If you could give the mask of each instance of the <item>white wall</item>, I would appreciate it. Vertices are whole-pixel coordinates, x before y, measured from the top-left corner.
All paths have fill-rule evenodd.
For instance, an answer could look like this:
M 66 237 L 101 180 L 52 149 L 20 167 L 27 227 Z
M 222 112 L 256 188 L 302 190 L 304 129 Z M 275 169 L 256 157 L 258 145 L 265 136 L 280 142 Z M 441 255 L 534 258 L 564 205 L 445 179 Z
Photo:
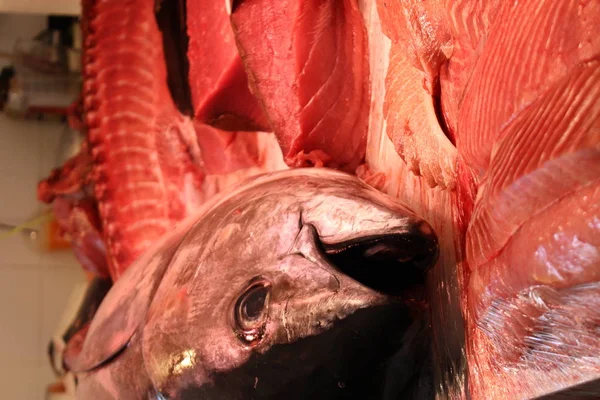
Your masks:
M 69 296 L 77 283 L 85 281 L 84 274 L 70 253 L 48 255 L 40 254 L 28 247 L 21 235 L 0 241 L 0 388 L 1 399 L 30 400 L 44 400 L 45 387 L 54 380 L 46 354 L 47 345 L 56 328 Z M 56 123 L 14 121 L 0 113 L 0 222 L 11 224 L 20 224 L 39 211 L 41 206 L 36 200 L 36 186 L 38 181 L 47 175 L 56 162 L 59 143 L 64 127 Z
M 14 400 L 44 400 L 46 386 L 54 381 L 47 357 L 47 345 L 57 326 L 70 295 L 76 284 L 86 281 L 85 277 L 71 253 L 49 254 L 40 253 L 29 247 L 22 236 L 0 239 L 0 398 Z M 65 126 L 58 123 L 15 121 L 0 113 L 0 222 L 15 225 L 21 224 L 40 211 L 42 206 L 36 199 L 36 187 L 39 180 L 47 176 L 51 169 L 57 165 L 60 142 Z M 46 15 L 30 15 L 0 14 L 0 51 L 10 52 L 17 38 L 29 39 L 46 27 Z M 26 7 L 33 3 L 28 0 L 13 2 L 0 0 L 0 11 L 10 3 Z M 6 65 L 5 60 L 0 59 L 0 65 Z M 44 0 L 47 4 L 56 2 Z

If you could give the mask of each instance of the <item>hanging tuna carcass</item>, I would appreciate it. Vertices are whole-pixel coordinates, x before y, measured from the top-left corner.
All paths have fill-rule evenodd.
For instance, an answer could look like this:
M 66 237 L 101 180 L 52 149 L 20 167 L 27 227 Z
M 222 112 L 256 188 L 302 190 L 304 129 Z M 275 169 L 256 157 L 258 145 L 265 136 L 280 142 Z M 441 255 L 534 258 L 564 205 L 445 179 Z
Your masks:
M 439 261 L 428 273 L 428 301 L 437 396 L 503 399 L 533 397 L 600 376 L 600 336 L 597 332 L 600 306 L 599 196 L 600 154 L 599 3 L 574 0 L 523 2 L 459 0 L 311 0 L 165 1 L 136 0 L 128 2 L 84 0 L 82 17 L 85 79 L 81 102 L 83 128 L 87 141 L 80 154 L 40 185 L 40 198 L 53 204 L 84 268 L 116 280 L 160 240 L 217 193 L 237 186 L 241 179 L 259 173 L 295 167 L 330 167 L 353 173 L 372 186 L 401 200 L 432 225 L 439 242 Z

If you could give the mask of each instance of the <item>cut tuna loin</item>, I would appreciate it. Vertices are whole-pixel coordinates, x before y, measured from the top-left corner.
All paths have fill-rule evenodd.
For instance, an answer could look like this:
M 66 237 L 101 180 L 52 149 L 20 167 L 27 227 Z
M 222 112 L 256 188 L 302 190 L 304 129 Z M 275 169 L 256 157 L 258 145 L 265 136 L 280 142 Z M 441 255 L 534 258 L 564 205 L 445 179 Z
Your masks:
M 187 55 L 189 63 L 189 81 L 194 109 L 195 120 L 228 130 L 271 131 L 270 124 L 257 99 L 250 93 L 247 76 L 238 52 L 224 1 L 204 0 L 186 1 L 187 27 L 189 42 Z
M 598 55 L 600 50 L 600 36 L 597 28 L 600 24 L 600 4 L 596 1 L 562 0 L 557 2 L 549 1 L 503 2 L 493 23 L 482 53 L 478 60 L 461 103 L 458 125 L 457 146 L 479 178 L 489 166 L 493 144 L 502 134 L 502 129 L 521 110 L 533 101 L 555 82 L 566 76 L 573 67 Z
M 547 286 L 536 286 L 530 287 L 509 299 L 499 299 L 485 319 L 481 320 L 475 329 L 470 328 L 469 351 L 469 364 L 473 371 L 469 383 L 472 399 L 496 399 L 533 398 L 597 379 L 600 373 L 600 363 L 598 356 L 600 340 L 595 323 L 600 319 L 600 283 L 596 282 L 556 290 Z
M 422 176 L 430 187 L 434 187 L 438 185 L 442 188 L 454 188 L 456 181 L 456 149 L 445 135 L 439 124 L 434 105 L 434 100 L 432 96 L 423 86 L 423 74 L 408 62 L 403 46 L 394 45 L 391 50 L 390 65 L 386 81 L 386 92 L 385 103 L 383 111 L 387 121 L 387 134 L 394 144 L 396 150 L 406 163 L 408 167 L 414 174 Z
M 472 270 L 468 291 L 471 332 L 469 360 L 478 370 L 473 389 L 481 397 L 511 398 L 524 396 L 530 398 L 598 376 L 600 372 L 600 360 L 597 355 L 600 338 L 593 321 L 599 318 L 597 308 L 593 312 L 587 302 L 599 293 L 600 266 L 600 147 L 600 63 L 597 59 L 574 67 L 568 75 L 559 80 L 517 115 L 499 134 L 500 139 L 493 148 L 489 169 L 483 177 L 466 237 L 466 258 Z
M 73 193 L 81 192 L 97 205 L 100 222 L 97 232 L 102 235 L 112 279 L 117 279 L 131 263 L 175 224 L 194 211 L 211 196 L 249 175 L 282 168 L 281 157 L 277 144 L 270 134 L 255 132 L 226 132 L 202 123 L 202 119 L 224 122 L 227 129 L 245 129 L 250 126 L 237 114 L 220 107 L 236 104 L 228 90 L 235 90 L 243 110 L 258 110 L 258 104 L 247 88 L 246 76 L 236 51 L 231 29 L 227 30 L 225 7 L 216 7 L 200 19 L 194 18 L 191 25 L 190 66 L 193 85 L 192 95 L 198 118 L 196 122 L 181 114 L 172 100 L 167 81 L 182 89 L 177 80 L 168 80 L 162 45 L 173 41 L 162 40 L 152 2 L 135 0 L 123 5 L 116 1 L 99 1 L 87 0 L 83 2 L 84 63 L 84 84 L 81 101 L 83 118 L 80 125 L 87 131 L 87 140 L 78 156 L 69 161 L 39 185 L 40 200 L 50 203 L 59 197 L 68 200 L 69 207 L 61 207 L 66 227 L 85 227 L 77 206 L 73 204 Z M 229 43 L 218 47 L 223 51 L 212 58 L 206 56 L 204 44 Z M 263 113 L 246 113 L 246 118 L 259 126 Z M 176 27 L 172 24 L 163 27 L 165 36 L 171 34 Z M 165 9 L 166 3 L 161 3 L 162 10 L 169 16 L 176 11 Z M 190 11 L 196 15 L 200 11 L 190 2 Z M 214 61 L 209 70 L 204 67 L 208 59 Z M 82 258 L 91 246 L 82 247 Z M 79 246 L 77 240 L 71 240 L 73 247 Z M 76 232 L 68 232 L 73 239 Z
M 441 104 L 444 118 L 450 135 L 455 139 L 457 134 L 458 113 L 466 87 L 482 49 L 486 42 L 490 27 L 496 16 L 500 5 L 500 0 L 446 0 L 445 4 L 449 29 L 453 37 L 453 46 L 452 55 L 446 64 L 442 65 L 440 72 Z
M 274 2 L 267 0 L 235 1 L 231 18 L 242 59 L 248 72 L 252 91 L 257 95 L 268 114 L 269 120 L 282 148 L 287 165 L 294 166 L 324 165 L 353 172 L 364 158 L 369 107 L 368 54 L 364 23 L 355 0 L 337 0 L 315 1 L 285 0 Z
M 517 116 L 500 134 L 503 138 L 496 146 L 490 167 L 482 183 L 467 236 L 467 257 L 471 268 L 475 268 L 496 256 L 514 233 L 530 219 L 539 213 L 545 213 L 544 209 L 575 190 L 597 179 L 600 174 L 600 93 L 600 61 L 592 61 L 574 69 L 569 76 L 561 80 Z
M 561 289 L 592 282 L 600 281 L 600 225 L 597 220 L 600 213 L 600 177 L 596 179 L 558 200 L 546 209 L 546 213 L 536 215 L 513 236 L 496 258 L 474 270 L 470 279 L 469 294 L 472 299 L 478 299 L 472 304 L 475 320 L 479 322 L 493 312 L 494 304 L 512 298 L 515 294 L 534 286 L 546 286 L 556 289 Z M 596 155 L 595 159 L 579 160 L 585 166 L 589 167 L 591 162 L 599 163 L 600 155 Z M 503 350 L 509 352 L 510 346 Z
M 378 6 L 384 33 L 391 39 L 390 62 L 385 85 L 386 94 L 383 112 L 387 122 L 387 133 L 399 154 L 413 173 L 423 176 L 431 187 L 438 185 L 443 188 L 451 188 L 455 187 L 456 171 L 456 149 L 443 131 L 443 119 L 439 105 L 439 71 L 450 55 L 452 47 L 450 34 L 446 26 L 443 5 L 437 1 L 407 1 L 392 2 L 380 0 Z

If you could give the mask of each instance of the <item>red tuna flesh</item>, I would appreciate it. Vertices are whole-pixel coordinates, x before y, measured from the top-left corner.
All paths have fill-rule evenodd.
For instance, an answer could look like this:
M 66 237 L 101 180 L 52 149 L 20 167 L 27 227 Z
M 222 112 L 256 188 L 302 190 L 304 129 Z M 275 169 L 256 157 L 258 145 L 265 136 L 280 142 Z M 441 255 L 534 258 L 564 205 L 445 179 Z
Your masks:
M 190 68 L 188 79 L 194 108 L 194 125 L 199 145 L 202 153 L 206 174 L 225 174 L 259 165 L 258 136 L 255 132 L 239 132 L 243 131 L 270 131 L 270 124 L 259 102 L 250 92 L 247 75 L 236 45 L 225 2 L 201 0 L 186 2 L 187 28 L 189 39 L 187 55 Z
M 227 132 L 201 123 L 204 118 L 232 130 L 264 127 L 264 117 L 256 100 L 247 101 L 250 95 L 231 31 L 225 30 L 227 18 L 224 4 L 209 10 L 212 14 L 199 19 L 196 4 L 190 4 L 190 84 L 197 118 L 196 122 L 180 114 L 170 96 L 160 33 L 151 2 L 131 1 L 125 3 L 89 1 L 83 2 L 84 66 L 84 87 L 80 104 L 84 117 L 81 123 L 91 150 L 84 146 L 78 156 L 68 162 L 40 184 L 39 199 L 50 203 L 57 197 L 69 197 L 86 186 L 97 205 L 101 223 L 99 229 L 107 250 L 108 261 L 97 263 L 110 265 L 112 279 L 117 279 L 127 267 L 172 226 L 192 212 L 209 197 L 246 176 L 267 170 L 282 168 L 276 143 L 265 134 L 254 132 Z M 214 57 L 208 74 L 205 44 L 225 42 L 230 46 L 218 46 L 223 51 Z M 230 89 L 236 91 L 240 108 L 222 108 L 233 104 Z M 72 216 L 62 213 L 65 227 L 82 227 L 70 223 Z M 214 22 L 215 30 L 209 31 L 210 21 Z M 206 181 L 206 174 L 217 174 Z M 72 240 L 75 249 L 79 242 Z
M 600 44 L 592 33 L 599 24 L 596 2 L 507 2 L 475 1 L 445 1 L 445 16 L 436 18 L 440 9 L 437 1 L 419 2 L 418 22 L 427 22 L 428 42 L 409 29 L 410 44 L 398 47 L 407 31 L 404 15 L 410 14 L 409 2 L 378 1 L 381 24 L 372 17 L 368 24 L 371 55 L 382 67 L 371 65 L 373 92 L 367 160 L 371 174 L 385 173 L 385 190 L 414 201 L 415 210 L 426 204 L 435 212 L 430 217 L 437 232 L 442 232 L 447 226 L 435 224 L 436 217 L 453 226 L 454 243 L 442 242 L 441 253 L 456 256 L 456 264 L 439 265 L 455 271 L 455 281 L 462 284 L 462 312 L 467 320 L 467 350 L 470 392 L 473 398 L 532 398 L 600 375 L 597 351 L 600 341 L 594 325 L 599 317 L 594 297 L 598 295 L 598 183 L 599 149 L 597 56 Z M 429 196 L 422 183 L 407 181 L 405 170 L 414 169 L 415 160 L 405 159 L 407 166 L 400 167 L 389 149 L 393 146 L 405 158 L 399 132 L 414 120 L 418 104 L 416 90 L 429 84 L 425 77 L 440 64 L 441 109 L 450 136 L 456 138 L 458 151 L 456 187 L 449 206 L 442 197 Z M 445 23 L 450 28 L 452 53 L 433 53 L 422 43 L 444 44 Z M 432 131 L 424 121 L 437 128 L 431 114 L 421 113 L 419 129 L 409 131 L 416 137 Z M 442 296 L 450 290 L 448 281 L 439 287 Z M 418 55 L 438 54 L 438 61 Z M 422 59 L 429 60 L 431 68 L 422 68 Z M 425 153 L 431 149 L 422 144 L 417 150 Z M 389 143 L 380 135 L 387 128 Z M 381 31 L 391 40 L 387 41 L 376 34 Z M 365 4 L 365 19 L 372 15 Z M 408 65 L 419 72 L 410 75 Z
M 224 1 L 200 0 L 186 2 L 187 20 L 187 30 L 189 37 L 188 53 L 187 54 L 190 67 L 189 76 L 189 85 L 191 90 L 195 120 L 229 130 L 255 130 L 270 131 L 270 125 L 257 99 L 250 93 L 247 76 L 245 72 L 238 52 Z
M 258 138 L 256 134 L 247 132 L 233 132 L 220 130 L 206 124 L 196 123 L 195 128 L 198 138 L 199 145 L 202 152 L 205 170 L 209 174 L 224 174 L 259 165 Z
M 472 341 L 471 360 L 478 373 L 472 375 L 477 384 L 473 386 L 481 396 L 491 393 L 509 397 L 516 393 L 535 396 L 541 388 L 534 383 L 546 377 L 554 377 L 546 389 L 559 389 L 567 383 L 587 377 L 579 369 L 567 368 L 568 363 L 581 363 L 580 357 L 590 357 L 600 345 L 600 337 L 594 331 L 594 322 L 599 320 L 598 308 L 587 303 L 592 293 L 600 295 L 600 288 L 595 286 L 600 279 L 600 226 L 598 222 L 600 197 L 600 63 L 595 60 L 573 68 L 569 74 L 536 99 L 507 125 L 493 149 L 490 166 L 482 181 L 466 238 L 466 256 L 472 271 L 468 291 L 471 307 L 473 329 L 478 328 Z M 584 365 L 590 371 L 589 378 L 600 371 L 600 361 L 592 359 Z M 518 375 L 511 371 L 510 365 L 518 366 Z M 531 374 L 531 379 L 523 380 L 523 373 Z
M 408 0 L 390 2 L 385 0 L 380 0 L 378 8 L 384 33 L 391 39 L 390 64 L 386 79 L 386 94 L 383 112 L 387 122 L 387 133 L 394 144 L 397 151 L 412 172 L 423 177 L 428 184 L 433 187 L 438 185 L 443 188 L 454 188 L 456 176 L 456 149 L 446 136 L 440 123 L 441 111 L 436 109 L 439 98 L 439 74 L 441 66 L 448 60 L 452 50 L 452 44 L 441 2 L 433 1 L 424 2 Z
M 235 1 L 231 18 L 242 59 L 247 69 L 252 90 L 257 96 L 267 112 L 273 130 L 277 136 L 285 157 L 286 163 L 291 166 L 323 165 L 353 171 L 363 159 L 365 152 L 367 123 L 369 106 L 368 65 L 368 55 L 364 23 L 354 0 L 307 1 L 291 0 L 273 2 L 269 0 Z
M 597 148 L 600 138 L 600 70 L 598 61 L 592 61 L 573 69 L 571 73 L 538 98 L 514 118 L 501 134 L 503 138 L 495 145 L 491 164 L 479 188 L 477 205 L 468 230 L 467 255 L 471 268 L 475 268 L 495 257 L 511 237 L 532 217 L 545 212 L 545 208 L 574 191 L 597 180 L 600 175 L 600 153 Z
M 98 201 L 104 236 L 108 249 L 109 263 L 113 279 L 118 278 L 131 262 L 168 230 L 171 223 L 180 219 L 197 203 L 198 188 L 204 178 L 200 166 L 200 155 L 191 121 L 179 114 L 168 93 L 160 34 L 156 23 L 152 2 L 139 0 L 126 3 L 115 1 L 94 2 L 83 14 L 90 15 L 84 53 L 84 104 L 86 115 L 85 121 L 94 162 L 93 174 L 95 195 Z
M 575 66 L 596 56 L 600 48 L 600 36 L 597 28 L 600 24 L 600 4 L 596 1 L 564 0 L 565 1 L 503 2 L 497 13 L 464 94 L 458 119 L 457 147 L 480 178 L 489 165 L 494 144 L 502 135 L 502 129 L 517 114 L 557 81 L 568 74 Z
M 455 139 L 458 132 L 458 113 L 464 94 L 465 89 L 473 72 L 476 63 L 486 42 L 490 27 L 496 16 L 500 4 L 500 0 L 475 0 L 467 1 L 445 0 L 445 6 L 447 17 L 446 22 L 453 38 L 453 45 L 452 56 L 440 69 L 441 103 L 444 119 L 450 133 Z

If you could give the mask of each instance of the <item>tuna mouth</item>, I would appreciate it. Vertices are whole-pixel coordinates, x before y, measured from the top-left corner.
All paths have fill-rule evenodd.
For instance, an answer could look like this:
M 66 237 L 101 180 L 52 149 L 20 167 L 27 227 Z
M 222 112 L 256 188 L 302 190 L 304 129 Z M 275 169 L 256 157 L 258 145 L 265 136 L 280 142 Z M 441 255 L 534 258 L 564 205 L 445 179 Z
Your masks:
M 388 295 L 397 296 L 405 295 L 409 291 L 416 291 L 422 292 L 428 270 L 437 262 L 439 255 L 439 246 L 437 237 L 430 226 L 425 221 L 412 225 L 407 231 L 400 233 L 374 235 L 360 237 L 341 243 L 332 244 L 320 243 L 325 257 L 334 268 L 362 284 L 374 290 Z
M 325 340 L 328 344 L 328 355 L 335 354 L 332 348 L 339 349 L 338 365 L 349 365 L 337 371 L 341 389 L 329 398 L 367 398 L 380 399 L 403 398 L 433 398 L 432 339 L 427 286 L 429 271 L 437 262 L 439 255 L 438 239 L 430 225 L 423 221 L 410 222 L 402 232 L 395 228 L 392 232 L 358 237 L 339 243 L 321 243 L 321 252 L 331 267 L 364 286 L 387 297 L 390 302 L 364 308 L 337 322 L 327 331 L 313 340 Z
M 372 349 L 368 352 L 376 355 L 375 362 L 367 367 L 360 380 L 362 387 L 353 388 L 358 398 L 419 398 L 423 399 L 434 398 L 433 382 L 432 345 L 430 302 L 428 295 L 428 273 L 435 265 L 439 257 L 439 245 L 437 237 L 430 225 L 424 221 L 409 223 L 406 230 L 359 237 L 337 244 L 322 244 L 323 255 L 335 269 L 365 286 L 380 293 L 390 296 L 391 302 L 386 305 L 364 309 L 351 318 L 355 319 L 374 318 L 367 325 L 378 326 L 375 322 L 381 312 L 388 312 L 383 329 L 378 332 L 370 332 L 367 342 L 378 342 L 387 350 L 381 354 Z M 349 319 L 337 327 L 346 330 L 344 324 L 353 322 Z M 355 340 L 349 347 L 357 346 Z

